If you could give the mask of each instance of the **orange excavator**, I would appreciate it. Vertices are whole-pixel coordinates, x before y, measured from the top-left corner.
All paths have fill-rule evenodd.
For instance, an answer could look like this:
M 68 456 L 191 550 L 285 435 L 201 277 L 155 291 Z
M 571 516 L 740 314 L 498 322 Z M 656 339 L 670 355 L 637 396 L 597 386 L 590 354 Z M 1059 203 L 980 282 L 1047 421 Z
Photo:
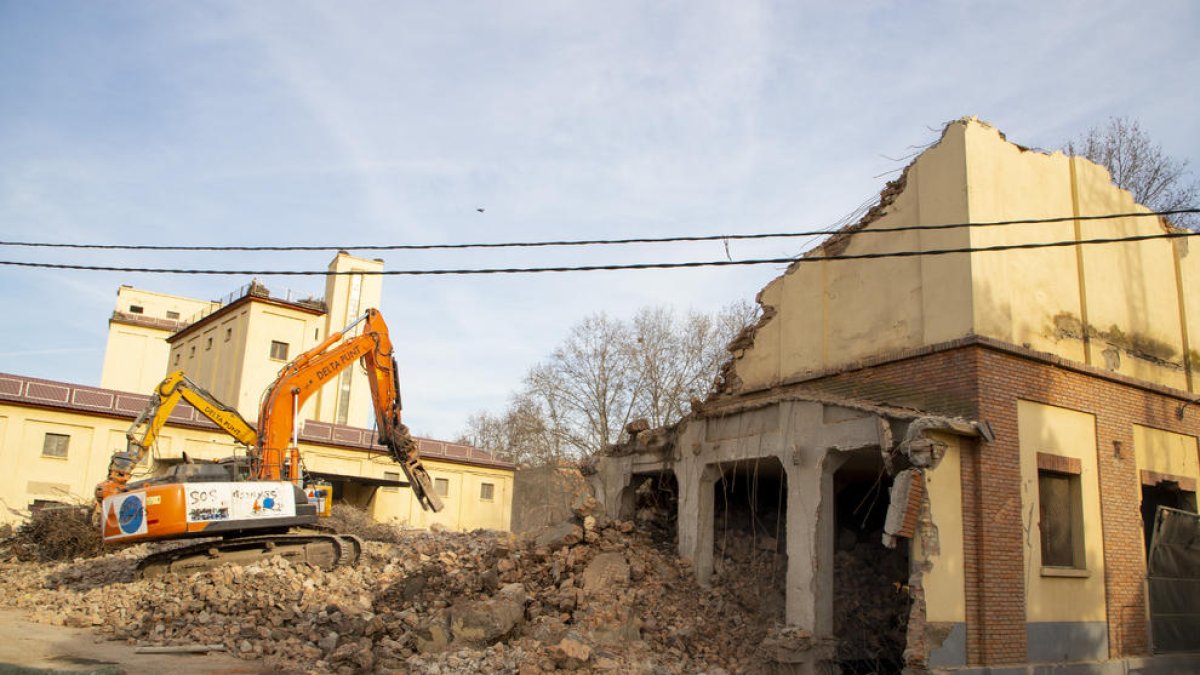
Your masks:
M 181 463 L 167 475 L 126 483 L 128 475 L 118 471 L 115 482 L 110 464 L 110 478 L 97 487 L 103 539 L 106 543 L 205 538 L 204 542 L 151 554 L 139 563 L 137 574 L 144 577 L 206 569 L 228 562 L 250 562 L 270 556 L 281 556 L 327 568 L 356 563 L 363 544 L 354 536 L 337 534 L 318 522 L 317 508 L 305 494 L 298 438 L 299 409 L 319 388 L 335 380 L 337 374 L 361 361 L 368 374 L 380 440 L 404 472 L 422 509 L 440 511 L 443 507 L 419 458 L 415 442 L 402 422 L 397 369 L 387 328 L 378 310 L 369 309 L 362 317 L 286 365 L 264 395 L 255 444 L 248 451 L 249 464 L 233 461 Z M 161 405 L 151 417 L 160 427 L 170 412 L 161 413 Z M 114 456 L 114 464 L 128 465 L 128 459 Z M 233 430 L 217 420 L 224 430 L 239 438 Z M 350 334 L 360 323 L 364 328 L 356 335 Z

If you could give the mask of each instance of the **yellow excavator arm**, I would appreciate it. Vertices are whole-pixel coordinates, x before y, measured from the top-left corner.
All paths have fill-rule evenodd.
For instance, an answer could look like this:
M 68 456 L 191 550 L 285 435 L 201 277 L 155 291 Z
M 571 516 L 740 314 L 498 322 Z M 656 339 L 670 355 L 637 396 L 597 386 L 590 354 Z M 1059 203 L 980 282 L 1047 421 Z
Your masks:
M 236 410 L 222 403 L 179 370 L 172 373 L 157 386 L 149 402 L 127 431 L 127 447 L 125 451 L 114 453 L 111 459 L 106 480 L 97 485 L 95 492 L 97 507 L 101 504 L 105 497 L 124 491 L 134 469 L 144 458 L 154 444 L 173 410 L 182 399 L 186 401 L 240 443 L 251 448 L 257 443 L 257 432 Z

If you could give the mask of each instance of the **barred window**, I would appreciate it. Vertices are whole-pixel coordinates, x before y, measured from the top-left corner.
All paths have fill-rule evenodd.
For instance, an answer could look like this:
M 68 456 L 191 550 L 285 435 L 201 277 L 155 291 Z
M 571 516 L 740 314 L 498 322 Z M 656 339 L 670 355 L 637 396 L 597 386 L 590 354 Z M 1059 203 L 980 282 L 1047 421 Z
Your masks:
M 495 485 L 492 483 L 485 482 L 480 484 L 480 500 L 489 502 L 494 500 L 494 491 Z
M 279 341 L 272 341 L 270 348 L 270 358 L 275 360 L 286 361 L 288 357 L 289 345 L 288 343 Z

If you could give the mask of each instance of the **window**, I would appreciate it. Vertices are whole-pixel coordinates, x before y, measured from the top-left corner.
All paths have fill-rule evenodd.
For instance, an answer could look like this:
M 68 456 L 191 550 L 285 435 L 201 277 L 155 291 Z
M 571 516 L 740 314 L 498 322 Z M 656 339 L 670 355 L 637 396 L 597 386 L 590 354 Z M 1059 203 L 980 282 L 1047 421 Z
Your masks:
M 46 433 L 44 439 L 42 454 L 44 456 L 51 457 L 66 458 L 68 455 L 68 449 L 70 437 L 64 434 Z
M 196 353 L 196 347 L 193 343 L 190 347 L 189 356 L 189 358 L 194 358 Z
M 181 357 L 182 356 L 181 352 L 176 352 L 174 360 L 174 364 L 175 366 L 179 366 L 180 365 Z
M 494 500 L 494 484 L 485 482 L 480 484 L 480 500 L 490 502 Z
M 384 472 L 384 479 L 390 481 L 400 481 L 400 474 L 396 472 Z M 383 489 L 384 491 L 393 492 L 398 492 L 398 486 L 384 486 Z
M 442 497 L 447 497 L 449 492 L 449 480 L 444 478 L 435 478 L 434 485 L 436 494 Z
M 180 313 L 176 311 L 167 311 L 165 316 L 169 319 L 176 320 L 180 319 Z
M 1078 459 L 1038 453 L 1039 514 L 1042 568 L 1068 568 L 1081 570 L 1086 568 L 1084 553 L 1082 509 L 1081 467 Z
M 277 341 L 272 341 L 270 348 L 270 358 L 275 360 L 286 361 L 288 357 L 289 346 L 288 343 Z
M 233 334 L 233 330 L 232 327 L 228 327 L 230 328 L 226 328 L 224 339 L 225 342 L 230 342 Z
M 135 314 L 143 314 L 145 309 L 141 306 L 135 305 L 131 305 L 129 309 L 130 313 Z
M 211 337 L 207 337 L 206 340 L 206 348 L 205 346 L 206 351 L 208 351 L 212 349 L 213 343 L 213 338 Z

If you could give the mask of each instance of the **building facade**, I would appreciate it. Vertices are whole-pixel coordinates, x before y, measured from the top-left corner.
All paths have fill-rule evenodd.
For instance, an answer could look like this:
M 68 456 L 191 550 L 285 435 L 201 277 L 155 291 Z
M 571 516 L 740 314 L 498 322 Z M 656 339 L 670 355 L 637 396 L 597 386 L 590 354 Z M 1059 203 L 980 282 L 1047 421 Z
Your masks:
M 627 508 L 638 480 L 669 481 L 678 497 L 678 546 L 703 579 L 719 572 L 723 552 L 714 537 L 732 486 L 766 480 L 779 499 L 752 503 L 758 514 L 774 510 L 785 525 L 785 617 L 804 639 L 772 646 L 781 660 L 813 673 L 833 661 L 850 668 L 872 659 L 899 668 L 970 672 L 1193 672 L 1200 664 L 1200 552 L 1174 542 L 1200 536 L 1195 490 L 1200 477 L 1197 371 L 1200 366 L 1200 261 L 1185 238 L 1154 238 L 1174 231 L 1113 185 L 1104 169 L 1082 159 L 1022 149 L 985 123 L 966 118 L 947 126 L 939 143 L 923 152 L 882 194 L 880 205 L 794 264 L 759 293 L 764 318 L 736 340 L 718 392 L 673 429 L 641 433 L 603 462 L 595 484 L 612 514 Z M 852 567 L 885 577 L 889 558 L 903 570 L 906 621 L 890 648 L 854 636 L 889 632 L 888 625 L 857 625 L 837 609 L 865 594 L 839 572 Z M 1083 240 L 1132 236 L 1150 240 L 1088 245 Z M 990 246 L 1054 243 L 1054 247 L 985 251 Z M 898 251 L 926 252 L 912 257 L 854 258 Z M 976 249 L 972 253 L 929 254 L 949 249 Z
M 100 386 L 107 389 L 137 392 L 149 392 L 165 377 L 169 354 L 168 338 L 197 318 L 218 308 L 220 303 L 169 295 L 123 285 L 118 289 L 116 307 L 110 319 Z
M 0 373 L 0 461 L 7 469 L 0 479 L 0 522 L 17 522 L 40 504 L 90 503 L 95 485 L 105 478 L 111 454 L 126 448 L 126 430 L 149 401 L 149 395 L 96 388 Z M 513 465 L 469 446 L 417 438 L 420 454 L 446 507 L 441 513 L 424 512 L 414 499 L 400 469 L 368 429 L 308 420 L 301 430 L 299 448 L 306 473 L 332 483 L 334 501 L 360 507 L 381 522 L 423 528 L 436 524 L 454 530 L 490 529 L 509 530 L 511 523 Z M 246 450 L 188 404 L 181 402 L 173 411 L 152 452 L 133 479 L 165 473 L 186 454 L 193 459 L 210 460 L 245 454 Z
M 89 503 L 95 485 L 106 477 L 110 456 L 125 449 L 128 426 L 147 404 L 151 393 L 170 372 L 182 369 L 188 377 L 252 423 L 258 419 L 261 397 L 286 363 L 325 340 L 381 302 L 381 276 L 356 273 L 381 271 L 383 260 L 358 258 L 342 251 L 330 263 L 323 298 L 301 298 L 271 290 L 256 280 L 217 301 L 203 301 L 121 286 L 109 327 L 101 389 L 0 373 L 0 460 L 10 469 L 0 481 L 0 498 L 6 508 L 0 522 L 18 520 L 43 503 Z M 377 520 L 416 527 L 438 525 L 451 529 L 510 529 L 514 466 L 470 446 L 417 438 L 423 461 L 446 508 L 438 514 L 423 511 L 404 482 L 402 472 L 366 426 L 375 422 L 368 376 L 352 366 L 309 399 L 300 412 L 299 447 L 307 474 L 331 482 L 334 502 L 362 507 Z M 136 478 L 165 473 L 185 456 L 209 461 L 247 452 L 189 405 L 180 402 Z

